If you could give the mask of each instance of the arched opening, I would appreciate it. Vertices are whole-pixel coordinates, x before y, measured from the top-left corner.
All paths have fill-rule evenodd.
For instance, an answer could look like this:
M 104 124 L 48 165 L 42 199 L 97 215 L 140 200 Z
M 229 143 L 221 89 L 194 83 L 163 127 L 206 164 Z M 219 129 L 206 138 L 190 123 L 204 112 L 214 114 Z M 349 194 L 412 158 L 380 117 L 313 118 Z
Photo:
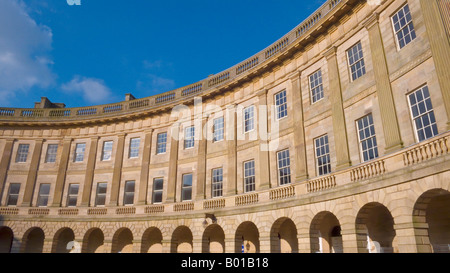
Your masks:
M 82 253 L 104 253 L 106 252 L 104 246 L 104 236 L 103 232 L 99 229 L 97 228 L 93 228 L 88 231 L 85 235 L 83 240 L 83 244 Z
M 416 227 L 415 230 L 416 243 L 419 252 L 450 253 L 450 192 L 442 189 L 433 189 L 422 194 L 416 202 L 414 207 L 413 218 Z
M 133 253 L 133 235 L 131 231 L 127 228 L 121 228 L 114 234 L 112 242 L 112 248 L 111 252 L 114 253 Z
M 327 211 L 323 211 L 316 215 L 312 221 L 310 228 L 310 247 L 312 253 L 343 253 L 343 244 L 342 240 L 340 223 L 336 217 L 333 213 Z
M 239 225 L 236 231 L 235 240 L 235 253 L 259 253 L 260 251 L 259 233 L 258 229 L 254 223 L 248 221 Z
M 191 231 L 188 227 L 184 226 L 179 226 L 181 227 L 176 228 L 174 232 L 173 233 L 171 243 L 171 253 L 192 253 L 193 251 L 193 236 Z
M 14 237 L 12 230 L 8 227 L 0 227 L 0 253 L 10 253 Z
M 158 228 L 154 227 L 151 227 L 145 231 L 142 239 L 141 252 L 142 253 L 163 253 L 162 242 L 163 237 L 161 232 Z
M 271 253 L 298 253 L 298 245 L 297 230 L 296 226 L 292 220 L 288 218 L 279 218 L 272 226 L 270 235 L 271 241 Z
M 44 244 L 45 235 L 42 229 L 38 228 L 32 228 L 25 233 L 24 238 L 24 245 L 23 252 L 26 253 L 42 253 Z
M 225 253 L 225 235 L 223 230 L 220 226 L 216 224 L 212 224 L 207 227 L 204 232 L 202 240 L 202 253 Z
M 394 221 L 392 216 L 388 209 L 383 205 L 379 203 L 370 203 L 363 206 L 358 213 L 356 220 L 356 227 L 358 246 L 358 252 L 363 253 L 391 253 L 398 252 L 397 247 L 393 242 L 396 235 L 394 228 Z
M 55 236 L 54 236 L 52 248 L 52 253 L 69 253 L 72 251 L 72 247 L 69 246 L 69 243 L 74 241 L 75 237 L 74 232 L 69 228 L 63 228 L 56 232 Z

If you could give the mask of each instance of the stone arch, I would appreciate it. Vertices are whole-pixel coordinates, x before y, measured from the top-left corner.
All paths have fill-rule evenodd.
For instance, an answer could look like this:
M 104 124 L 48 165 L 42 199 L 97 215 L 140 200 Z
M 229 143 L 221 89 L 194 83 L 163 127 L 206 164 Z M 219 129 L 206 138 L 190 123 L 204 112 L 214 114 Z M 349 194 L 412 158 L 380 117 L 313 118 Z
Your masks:
M 0 227 L 0 253 L 10 253 L 14 239 L 14 234 L 11 228 L 4 226 L 2 227 Z
M 160 229 L 156 227 L 150 227 L 145 230 L 145 231 L 142 237 L 141 249 L 141 253 L 162 253 L 163 251 L 162 243 L 163 237 L 162 233 Z
M 394 220 L 389 210 L 383 205 L 376 202 L 365 204 L 358 212 L 355 225 L 358 248 L 358 252 L 363 253 L 374 253 L 381 252 L 388 253 L 397 252 L 398 247 L 394 243 L 394 239 L 396 235 L 394 227 Z
M 341 226 L 339 221 L 336 216 L 332 213 L 328 211 L 322 211 L 315 216 L 311 222 L 310 229 L 310 248 L 312 253 L 320 252 L 321 253 L 343 253 L 343 246 L 341 231 Z
M 216 224 L 210 224 L 205 230 L 202 237 L 202 253 L 225 253 L 225 235 L 224 231 L 220 225 Z
M 178 226 L 174 231 L 172 235 L 171 244 L 171 253 L 192 253 L 193 251 L 193 235 L 189 227 L 185 226 Z
M 270 232 L 271 250 L 272 253 L 298 253 L 298 245 L 297 228 L 294 222 L 290 218 L 286 217 L 282 217 L 275 221 L 272 227 Z
M 91 228 L 86 232 L 84 237 L 83 240 L 82 249 L 82 253 L 105 253 L 106 251 L 104 247 L 104 235 L 103 231 L 99 228 Z
M 259 231 L 257 227 L 254 223 L 249 221 L 245 221 L 239 225 L 236 231 L 235 236 L 235 252 L 238 253 L 244 252 L 247 253 L 260 253 L 260 248 Z
M 32 227 L 25 232 L 23 237 L 22 240 L 22 251 L 20 252 L 27 253 L 42 253 L 43 251 L 45 237 L 45 233 L 44 232 L 41 228 L 37 227 Z
M 414 206 L 413 213 L 413 220 L 415 228 L 414 232 L 415 232 L 416 243 L 418 252 L 450 253 L 450 192 L 443 189 L 432 189 L 423 193 L 417 200 Z
M 133 251 L 133 234 L 129 228 L 124 227 L 119 229 L 115 232 L 112 241 L 111 253 L 132 253 Z
M 52 246 L 52 253 L 70 253 L 73 249 L 69 248 L 68 250 L 69 243 L 75 240 L 75 236 L 74 231 L 70 228 L 65 227 L 67 228 L 62 228 L 57 231 L 54 236 Z M 76 247 L 75 245 L 72 247 Z

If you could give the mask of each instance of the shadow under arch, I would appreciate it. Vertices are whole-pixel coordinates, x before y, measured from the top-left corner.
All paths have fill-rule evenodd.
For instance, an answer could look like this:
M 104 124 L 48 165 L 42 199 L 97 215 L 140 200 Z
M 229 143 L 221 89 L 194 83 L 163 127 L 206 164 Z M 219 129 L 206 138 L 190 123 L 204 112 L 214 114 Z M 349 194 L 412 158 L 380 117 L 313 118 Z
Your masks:
M 133 251 L 133 235 L 130 229 L 123 227 L 116 231 L 113 237 L 112 242 L 111 252 L 114 253 L 132 253 Z
M 225 234 L 221 226 L 217 224 L 210 224 L 205 230 L 202 237 L 202 253 L 225 253 Z
M 142 253 L 161 253 L 163 252 L 162 243 L 163 237 L 162 233 L 159 228 L 155 227 L 149 227 L 144 233 L 142 237 L 141 252 Z
M 414 230 L 417 248 L 417 252 L 428 253 L 432 252 L 437 253 L 450 253 L 450 192 L 446 190 L 437 188 L 426 191 L 418 198 L 414 206 L 413 213 L 413 221 L 415 228 Z
M 343 253 L 343 245 L 341 233 L 341 228 L 340 223 L 336 216 L 332 213 L 328 211 L 322 211 L 315 216 L 311 222 L 310 229 L 310 248 L 312 253 Z
M 298 253 L 298 245 L 297 228 L 295 224 L 291 219 L 286 217 L 283 217 L 276 220 L 272 226 L 270 234 L 271 248 L 271 253 Z
M 171 244 L 171 253 L 192 253 L 193 251 L 193 236 L 191 230 L 186 226 L 178 226 L 174 231 L 172 235 Z
M 11 253 L 12 246 L 15 239 L 14 238 L 14 234 L 11 228 L 10 228 L 6 226 L 1 226 L 2 223 L 0 223 L 0 253 Z
M 67 227 L 66 227 L 59 229 L 55 234 L 53 239 L 52 248 L 52 253 L 69 253 L 73 250 L 70 247 L 68 250 L 68 247 L 69 243 L 75 240 L 75 235 L 72 229 Z
M 23 236 L 21 250 L 22 253 L 42 253 L 43 251 L 45 237 L 45 233 L 44 232 L 41 228 L 37 227 L 32 227 L 25 232 Z
M 236 231 L 235 236 L 235 253 L 259 253 L 260 251 L 259 231 L 256 225 L 253 222 L 247 221 L 240 224 Z
M 355 225 L 357 235 L 358 253 L 389 253 L 398 252 L 398 247 L 394 243 L 394 239 L 396 235 L 396 232 L 394 228 L 394 220 L 389 210 L 382 203 L 372 202 L 363 206 L 358 212 Z
M 92 228 L 88 230 L 84 236 L 83 240 L 82 249 L 81 253 L 104 253 L 106 252 L 103 246 L 104 244 L 104 235 L 101 229 L 99 228 Z

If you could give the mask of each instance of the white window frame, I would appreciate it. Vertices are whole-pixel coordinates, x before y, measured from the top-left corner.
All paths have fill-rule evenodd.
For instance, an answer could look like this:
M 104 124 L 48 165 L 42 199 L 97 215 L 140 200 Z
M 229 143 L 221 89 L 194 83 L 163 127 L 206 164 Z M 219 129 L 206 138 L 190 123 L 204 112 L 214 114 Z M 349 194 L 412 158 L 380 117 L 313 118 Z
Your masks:
M 243 163 L 243 167 L 244 187 L 244 191 L 245 193 L 250 192 L 254 192 L 256 189 L 256 179 L 255 160 L 253 159 Z
M 187 201 L 192 201 L 193 189 L 193 173 L 182 174 L 182 179 L 181 196 L 181 200 L 182 202 Z M 185 186 L 185 177 L 188 177 L 186 176 L 191 176 L 191 185 L 189 186 Z M 185 200 L 184 196 L 185 191 L 186 191 L 189 190 L 190 192 L 190 196 L 189 200 L 187 197 Z
M 222 197 L 223 195 L 223 169 L 221 166 L 220 168 L 212 169 L 211 177 L 212 179 L 211 188 L 212 198 Z
M 8 195 L 6 205 L 9 206 L 13 206 L 11 207 L 17 206 L 19 198 L 20 191 L 21 185 L 20 183 L 10 183 L 8 191 Z M 18 186 L 17 193 L 12 193 L 13 186 Z M 11 198 L 13 195 L 15 200 L 14 204 L 10 204 Z
M 323 77 L 321 69 L 318 69 L 308 77 L 309 81 L 311 104 L 314 104 L 318 102 L 324 98 L 323 79 Z M 320 97 L 316 100 L 313 100 L 317 97 Z
M 288 115 L 287 95 L 287 93 L 286 89 L 283 90 L 275 94 L 274 97 L 276 108 L 276 120 L 280 120 L 286 118 Z
M 102 183 L 97 183 L 96 193 L 95 200 L 95 206 L 98 207 L 104 207 L 106 205 L 106 201 L 108 189 L 108 183 L 104 182 L 100 182 Z M 99 204 L 99 198 L 100 196 L 104 197 L 104 204 Z M 105 191 L 104 193 L 100 193 L 100 186 L 104 186 Z
M 136 184 L 135 180 L 130 180 L 125 182 L 124 187 L 123 205 L 126 206 L 130 206 L 134 205 L 135 197 L 135 190 Z M 128 186 L 131 185 L 132 183 L 132 190 L 130 191 L 127 190 Z M 129 202 L 128 198 L 132 199 L 131 200 L 131 202 Z
M 78 200 L 78 196 L 79 192 L 80 184 L 75 183 L 73 184 L 69 184 L 69 186 L 67 196 L 66 206 L 69 207 L 76 207 Z M 77 186 L 76 193 L 71 193 L 72 186 Z M 71 202 L 70 201 L 72 200 L 75 199 L 75 205 L 70 205 Z
M 112 158 L 112 154 L 114 142 L 107 140 L 109 141 L 104 141 L 103 144 L 102 150 L 101 161 L 110 161 Z
M 369 114 L 357 120 L 356 121 L 357 134 L 360 150 L 361 162 L 367 162 L 375 159 L 379 157 L 378 142 L 376 138 L 376 134 L 375 127 L 372 114 Z M 369 151 L 373 149 L 374 157 L 372 158 L 369 157 Z M 368 143 L 372 143 L 373 146 L 370 148 L 368 148 Z M 360 120 L 362 123 L 362 129 L 360 126 Z M 363 134 L 365 138 L 361 138 L 361 134 Z M 367 152 L 367 160 L 364 155 Z M 367 125 L 364 123 L 367 119 Z M 366 147 L 364 150 L 364 143 Z
M 129 154 L 129 158 L 132 159 L 139 158 L 139 151 L 141 143 L 141 139 L 138 137 L 134 138 L 132 138 L 130 139 Z
M 152 204 L 161 204 L 163 201 L 163 196 L 164 182 L 164 178 L 160 178 L 162 177 L 158 178 L 154 178 L 153 181 L 153 189 L 152 200 Z M 160 180 L 162 185 L 161 189 L 156 189 L 156 181 L 159 180 Z M 155 198 L 156 194 L 160 194 L 161 196 L 161 201 L 155 201 Z
M 49 198 L 50 198 L 51 184 L 49 183 L 43 183 L 41 184 L 40 184 L 38 193 L 37 204 L 38 207 L 46 207 L 48 206 Z M 44 191 L 43 186 L 48 187 L 48 193 L 44 192 L 42 191 Z M 41 204 L 41 202 L 45 203 L 46 204 Z
M 58 144 L 48 144 L 47 147 L 47 149 L 45 161 L 47 163 L 55 163 L 57 158 L 57 154 L 59 146 Z M 54 148 L 56 145 L 56 151 Z
M 164 133 L 159 133 L 157 136 L 157 141 L 156 154 L 165 154 L 167 150 L 167 132 L 162 132 Z
M 392 27 L 394 34 L 398 51 L 399 51 L 405 47 L 417 38 L 417 34 L 415 33 L 415 29 L 414 24 L 412 18 L 412 16 L 408 3 L 406 3 L 391 16 L 391 21 Z M 411 40 L 407 43 L 406 43 L 402 46 L 400 45 L 400 41 L 398 35 L 401 31 L 402 33 L 405 28 L 408 28 L 409 32 L 406 34 L 411 36 Z M 404 14 L 405 25 L 401 25 L 401 19 L 399 18 L 399 14 L 402 10 Z M 407 17 L 405 13 L 405 8 L 407 7 L 408 8 L 408 12 L 410 16 L 410 20 L 406 21 Z M 399 30 L 396 30 L 395 24 L 396 25 L 394 19 L 396 17 L 398 18 Z M 411 24 L 412 28 L 411 30 L 410 26 Z M 402 37 L 406 37 L 406 35 Z
M 28 155 L 30 147 L 30 144 L 19 144 L 16 156 L 16 163 L 26 163 L 28 159 Z
M 281 151 L 277 152 L 277 162 L 278 178 L 279 186 L 282 186 L 291 184 L 291 179 L 290 158 L 290 153 L 289 149 L 286 149 Z M 287 180 L 287 182 L 283 182 L 283 181 Z M 280 156 L 284 156 L 282 157 L 280 159 Z
M 184 138 L 184 149 L 191 149 L 195 147 L 195 126 L 188 126 L 190 127 L 186 127 L 184 133 L 185 131 Z
M 254 118 L 255 114 L 255 107 L 256 106 L 252 105 L 245 108 L 244 107 L 243 114 L 243 119 L 244 133 L 248 133 L 254 130 L 255 130 Z
M 329 138 L 327 134 L 318 137 L 314 139 L 314 152 L 315 156 L 316 168 L 317 176 L 322 176 L 327 175 L 331 173 L 331 160 L 329 142 Z M 317 152 L 318 148 L 322 148 L 323 146 L 325 150 L 325 152 L 320 154 L 320 156 Z M 319 164 L 319 160 L 323 158 L 326 158 L 328 162 L 324 164 Z M 322 140 L 320 139 L 324 139 L 324 145 L 320 144 L 320 146 L 317 146 L 317 140 Z M 326 172 L 322 173 L 320 173 L 320 168 L 326 168 Z M 325 142 L 325 137 L 327 141 Z
M 363 50 L 362 43 L 360 40 L 359 42 L 350 47 L 346 52 L 348 65 L 349 69 L 350 78 L 350 82 L 353 82 L 362 77 L 367 73 Z M 353 51 L 353 49 L 357 47 L 359 46 L 362 48 L 357 53 L 361 52 L 361 58 L 357 59 L 353 58 L 354 60 L 352 64 L 350 60 L 352 56 L 350 56 L 350 51 L 354 56 Z M 357 69 L 355 73 L 352 72 L 352 67 L 356 65 L 356 64 L 361 62 L 362 63 L 361 68 Z M 361 76 L 358 76 L 357 70 L 358 71 L 361 70 Z M 358 77 L 354 78 L 353 77 L 354 73 Z
M 431 138 L 439 134 L 439 131 L 437 127 L 437 122 L 436 117 L 431 99 L 430 92 L 428 86 L 429 85 L 424 85 L 421 87 L 416 89 L 408 94 L 407 95 L 407 99 L 410 111 L 410 115 L 414 132 L 417 142 L 421 142 Z M 427 109 L 424 113 L 420 113 L 420 107 L 418 107 L 417 98 L 416 102 L 413 106 L 411 103 L 410 96 L 414 94 L 417 97 L 415 94 L 419 91 L 423 93 L 425 88 L 426 88 L 428 94 L 428 98 L 430 102 L 431 108 L 431 110 Z M 416 119 L 421 118 L 426 115 L 429 115 L 430 119 L 433 118 L 434 118 L 434 122 L 430 121 L 430 125 L 432 132 L 433 135 L 429 137 L 424 136 L 426 137 L 425 138 L 421 140 L 419 134 L 419 128 L 417 128 Z M 414 105 L 417 105 L 417 110 L 419 114 L 417 117 L 414 117 L 414 113 L 413 108 Z M 433 125 L 435 126 L 436 130 L 436 132 L 433 131 Z M 420 128 L 421 131 L 424 128 Z M 428 108 L 426 104 L 424 105 Z
M 74 162 L 82 162 L 84 161 L 84 157 L 86 149 L 86 143 L 78 143 L 75 145 L 74 158 Z M 81 160 L 79 159 L 81 156 Z
M 224 140 L 224 117 L 220 117 L 213 120 L 213 142 L 219 142 Z

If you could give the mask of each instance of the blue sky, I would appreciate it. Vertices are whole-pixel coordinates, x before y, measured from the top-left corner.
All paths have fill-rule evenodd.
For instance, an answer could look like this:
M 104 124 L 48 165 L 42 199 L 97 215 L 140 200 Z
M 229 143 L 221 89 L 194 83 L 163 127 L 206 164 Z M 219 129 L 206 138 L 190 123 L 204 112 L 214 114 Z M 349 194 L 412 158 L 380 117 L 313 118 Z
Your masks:
M 81 6 L 69 6 L 66 0 L 0 0 L 0 99 L 0 107 L 32 108 L 43 95 L 55 102 L 63 102 L 69 107 L 78 107 L 123 101 L 126 93 L 132 93 L 137 99 L 161 93 L 193 83 L 220 72 L 242 61 L 267 47 L 296 26 L 319 7 L 326 0 L 191 0 L 187 1 L 175 0 L 154 1 L 150 0 L 81 0 Z

